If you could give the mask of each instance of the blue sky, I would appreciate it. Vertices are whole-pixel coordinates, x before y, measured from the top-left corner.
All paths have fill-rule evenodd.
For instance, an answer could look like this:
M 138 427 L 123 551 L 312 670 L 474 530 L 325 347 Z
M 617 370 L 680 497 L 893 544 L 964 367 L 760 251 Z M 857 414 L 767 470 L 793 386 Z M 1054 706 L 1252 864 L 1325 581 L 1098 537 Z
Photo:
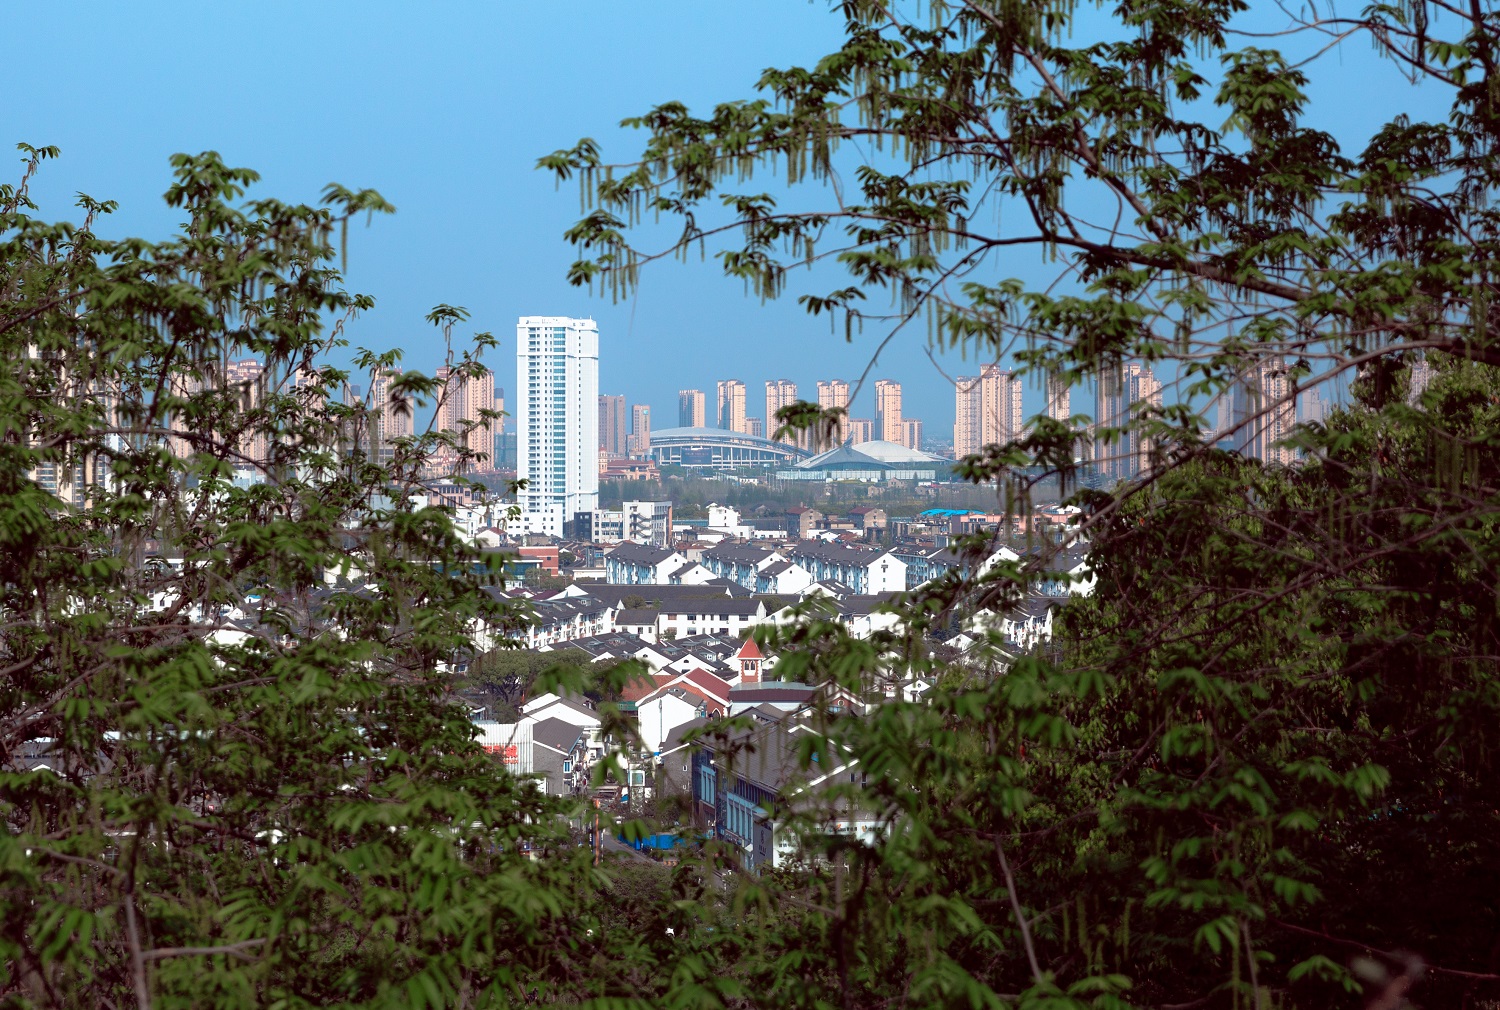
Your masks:
M 353 341 L 373 349 L 403 348 L 408 366 L 430 371 L 440 362 L 440 344 L 421 316 L 440 301 L 468 307 L 475 327 L 500 336 L 496 384 L 514 386 L 514 320 L 521 314 L 593 315 L 601 326 L 601 390 L 651 404 L 658 428 L 675 424 L 678 388 L 712 389 L 717 378 L 741 378 L 750 385 L 749 413 L 763 414 L 763 380 L 790 377 L 809 399 L 818 378 L 858 378 L 884 331 L 872 328 L 851 346 L 787 299 L 763 306 L 713 265 L 664 263 L 648 272 L 638 297 L 620 306 L 567 285 L 564 274 L 573 254 L 561 233 L 578 216 L 577 186 L 561 188 L 533 167 L 538 156 L 590 135 L 603 142 L 606 156 L 628 158 L 643 141 L 614 124 L 670 98 L 704 110 L 717 101 L 747 96 L 762 68 L 810 62 L 839 44 L 841 21 L 824 1 L 606 3 L 601 0 L 549 0 L 545 3 L 489 3 L 29 4 L 9 10 L 3 143 L 58 144 L 64 153 L 32 186 L 46 217 L 74 217 L 73 192 L 121 201 L 108 233 L 165 237 L 175 220 L 162 202 L 172 152 L 211 150 L 262 173 L 264 194 L 313 201 L 328 181 L 379 189 L 399 212 L 351 233 L 349 286 L 377 297 L 377 308 L 355 325 Z M 1358 145 L 1401 98 L 1370 90 L 1370 81 L 1395 82 L 1391 70 L 1357 42 L 1333 57 L 1333 69 L 1315 89 L 1316 105 L 1347 142 Z M 918 326 L 891 343 L 871 375 L 903 381 L 907 415 L 923 417 L 932 433 L 952 430 L 952 389 L 924 353 L 926 330 Z M 1002 273 L 1024 275 L 1041 266 L 1007 263 Z M 873 414 L 869 387 L 852 413 Z M 950 374 L 973 372 L 957 359 L 943 363 Z

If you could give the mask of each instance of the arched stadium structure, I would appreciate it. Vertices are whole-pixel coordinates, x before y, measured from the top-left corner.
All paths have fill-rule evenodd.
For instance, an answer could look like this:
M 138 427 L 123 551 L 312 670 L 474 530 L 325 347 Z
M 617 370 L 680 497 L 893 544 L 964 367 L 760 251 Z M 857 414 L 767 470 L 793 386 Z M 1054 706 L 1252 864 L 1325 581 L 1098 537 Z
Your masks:
M 650 441 L 652 459 L 659 465 L 681 466 L 691 470 L 714 471 L 764 466 L 792 464 L 810 457 L 811 453 L 798 447 L 757 436 L 710 427 L 678 427 L 652 431 Z
M 875 440 L 862 443 L 838 446 L 777 472 L 777 479 L 785 480 L 851 481 L 880 482 L 893 480 L 928 481 L 950 478 L 953 461 L 888 441 Z

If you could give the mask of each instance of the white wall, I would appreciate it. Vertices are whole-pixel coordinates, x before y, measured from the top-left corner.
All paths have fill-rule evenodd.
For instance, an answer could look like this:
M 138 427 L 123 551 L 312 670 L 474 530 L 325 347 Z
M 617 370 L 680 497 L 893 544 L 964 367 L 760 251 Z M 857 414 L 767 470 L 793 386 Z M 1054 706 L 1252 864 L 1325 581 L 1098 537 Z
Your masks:
M 518 455 L 518 477 L 528 480 L 529 486 L 519 494 L 523 511 L 530 513 L 555 513 L 562 518 L 571 518 L 576 512 L 596 510 L 598 505 L 598 328 L 593 320 L 546 316 L 522 316 L 517 324 L 517 382 L 514 396 Z M 560 472 L 552 467 L 552 459 L 559 449 L 565 461 Z M 539 531 L 561 536 L 560 525 L 554 533 L 550 518 Z M 559 417 L 555 401 L 561 393 L 564 405 Z
M 681 699 L 669 694 L 663 694 L 640 703 L 637 710 L 639 731 L 646 749 L 653 753 L 661 750 L 663 742 L 672 731 L 695 718 L 696 707 Z

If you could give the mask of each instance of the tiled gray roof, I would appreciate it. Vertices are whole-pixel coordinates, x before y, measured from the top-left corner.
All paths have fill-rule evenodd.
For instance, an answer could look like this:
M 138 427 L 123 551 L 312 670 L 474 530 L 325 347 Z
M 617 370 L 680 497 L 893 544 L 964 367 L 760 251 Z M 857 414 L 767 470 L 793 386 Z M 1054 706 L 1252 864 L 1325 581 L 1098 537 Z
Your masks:
M 557 718 L 548 718 L 537 722 L 533 727 L 533 740 L 565 754 L 570 753 L 583 733 L 582 729 Z
M 656 565 L 669 558 L 676 552 L 670 549 L 634 543 L 628 541 L 620 544 L 606 554 L 606 560 L 647 565 Z

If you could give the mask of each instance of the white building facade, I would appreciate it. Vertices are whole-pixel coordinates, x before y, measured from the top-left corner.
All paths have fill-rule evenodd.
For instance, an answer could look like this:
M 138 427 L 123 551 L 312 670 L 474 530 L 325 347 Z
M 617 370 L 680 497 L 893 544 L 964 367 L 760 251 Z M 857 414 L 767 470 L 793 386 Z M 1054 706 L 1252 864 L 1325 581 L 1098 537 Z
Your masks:
M 565 522 L 581 512 L 594 512 L 598 505 L 598 329 L 594 320 L 547 316 L 523 316 L 518 320 L 516 401 L 517 477 L 528 482 L 519 495 L 525 531 L 563 536 Z

